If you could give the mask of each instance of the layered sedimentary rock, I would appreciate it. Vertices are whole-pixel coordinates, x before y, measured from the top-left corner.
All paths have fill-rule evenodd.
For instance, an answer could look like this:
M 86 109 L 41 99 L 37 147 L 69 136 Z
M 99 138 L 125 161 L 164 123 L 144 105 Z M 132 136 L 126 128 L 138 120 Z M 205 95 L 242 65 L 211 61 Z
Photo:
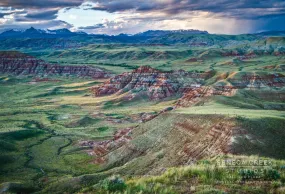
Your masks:
M 131 72 L 124 73 L 116 76 L 112 78 L 100 86 L 95 87 L 92 89 L 94 96 L 99 96 L 108 95 L 116 93 L 122 94 L 123 93 L 128 93 L 128 97 L 132 99 L 137 96 L 146 96 L 152 100 L 156 100 L 177 95 L 181 95 L 184 91 L 186 89 L 190 87 L 199 87 L 203 84 L 204 80 L 211 76 L 211 72 L 201 74 L 189 73 L 182 70 L 169 72 L 162 72 L 158 70 L 152 68 L 148 66 L 141 66 L 141 67 Z
M 86 66 L 70 66 L 64 65 L 50 64 L 42 60 L 37 59 L 31 56 L 26 55 L 22 53 L 11 51 L 5 52 L 0 52 L 0 73 L 5 73 L 19 75 L 65 75 L 70 76 L 68 75 L 83 77 L 102 78 L 106 78 L 110 76 L 110 74 L 102 69 L 94 67 Z
M 203 87 L 195 88 L 190 88 L 185 91 L 183 96 L 177 101 L 176 106 L 177 107 L 187 107 L 192 106 L 196 104 L 201 103 L 203 104 L 207 99 L 208 97 L 220 95 L 223 96 L 233 96 L 236 92 L 237 89 L 231 86 L 214 87 L 206 86 L 201 86 Z
M 242 88 L 258 88 L 273 87 L 277 88 L 284 87 L 285 85 L 285 76 L 282 74 L 274 73 L 276 74 L 263 74 L 249 73 L 247 74 L 240 77 L 242 78 L 233 78 L 229 79 L 229 81 L 234 87 L 239 89 Z

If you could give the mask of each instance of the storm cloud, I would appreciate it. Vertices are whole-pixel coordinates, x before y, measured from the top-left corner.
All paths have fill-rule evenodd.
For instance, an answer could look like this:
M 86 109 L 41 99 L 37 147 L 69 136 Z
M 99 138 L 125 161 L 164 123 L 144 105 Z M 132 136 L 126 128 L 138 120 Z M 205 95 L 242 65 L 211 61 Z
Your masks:
M 84 0 L 0 0 L 0 29 L 7 29 L 14 28 L 21 29 L 32 26 L 40 28 L 44 28 L 63 27 L 63 26 L 72 27 L 72 25 L 64 21 L 57 20 L 58 11 L 65 8 L 76 7 L 80 6 Z
M 0 18 L 2 18 L 6 15 L 10 15 L 13 14 L 13 18 L 14 16 L 16 22 L 26 22 L 39 21 L 54 20 L 57 18 L 57 14 L 59 10 L 64 8 L 71 7 L 76 7 L 81 5 L 83 1 L 84 0 L 1 0 L 0 3 L 0 7 L 3 9 L 0 9 Z M 17 10 L 24 10 L 21 12 L 12 11 L 8 12 L 4 12 L 2 11 L 6 9 L 7 10 L 12 9 Z
M 235 1 L 229 0 L 202 0 L 204 1 L 196 0 L 136 0 L 138 1 L 130 0 L 111 0 L 107 1 L 103 0 L 94 0 L 98 4 L 90 9 L 96 10 L 104 10 L 110 12 L 127 11 L 134 10 L 138 12 L 150 12 L 157 11 L 166 13 L 170 16 L 183 12 L 199 11 L 203 11 L 218 14 L 222 16 L 232 17 L 242 19 L 258 19 L 264 17 L 285 16 L 285 0 L 239 0 Z
M 93 33 L 105 33 L 109 34 L 122 33 L 136 33 L 143 30 L 156 29 L 186 29 L 193 28 L 203 30 L 207 30 L 212 33 L 229 33 L 231 34 L 256 32 L 270 30 L 285 30 L 285 0 L 224 0 L 157 0 L 23 0 L 0 0 L 0 25 L 2 29 L 12 26 L 25 27 L 28 25 L 38 27 L 50 28 L 52 24 L 56 25 L 64 21 L 67 25 L 75 30 L 81 30 Z M 59 27 L 60 25 L 52 27 Z
M 38 20 L 42 21 L 49 20 L 53 20 L 57 18 L 57 16 L 58 10 L 36 10 L 38 11 L 33 11 L 26 13 L 28 14 L 22 15 L 15 15 L 15 21 L 21 22 L 24 21 L 31 21 Z
M 0 7 L 11 7 L 21 9 L 23 8 L 28 9 L 33 9 L 52 8 L 58 8 L 71 7 L 78 6 L 82 4 L 83 0 L 1 0 L 0 3 Z

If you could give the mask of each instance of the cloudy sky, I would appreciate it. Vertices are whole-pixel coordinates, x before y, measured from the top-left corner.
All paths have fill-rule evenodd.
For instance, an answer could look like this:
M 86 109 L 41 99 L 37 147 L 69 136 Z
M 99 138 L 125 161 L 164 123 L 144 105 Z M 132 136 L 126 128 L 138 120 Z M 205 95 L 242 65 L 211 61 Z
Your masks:
M 177 29 L 193 29 L 206 30 L 211 33 L 235 34 L 256 32 L 272 30 L 285 30 L 285 0 L 0 0 L 0 31 L 11 29 L 24 29 L 32 26 L 36 28 L 49 29 L 67 28 L 73 31 L 84 31 L 90 33 L 95 33 L 114 34 L 125 33 L 132 34 L 152 29 L 172 30 Z

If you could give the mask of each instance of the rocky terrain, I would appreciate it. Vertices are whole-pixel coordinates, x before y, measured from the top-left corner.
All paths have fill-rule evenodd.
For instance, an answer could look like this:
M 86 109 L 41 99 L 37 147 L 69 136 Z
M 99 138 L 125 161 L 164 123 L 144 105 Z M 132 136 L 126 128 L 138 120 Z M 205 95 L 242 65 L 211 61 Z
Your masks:
M 219 116 L 209 117 L 207 122 L 199 123 L 205 117 L 201 117 L 173 114 L 170 112 L 159 116 L 145 123 L 134 129 L 124 129 L 115 133 L 113 140 L 98 142 L 82 142 L 81 145 L 90 147 L 89 154 L 97 156 L 94 164 L 100 164 L 103 169 L 116 166 L 123 166 L 122 170 L 130 170 L 134 164 L 137 168 L 132 168 L 131 171 L 137 175 L 146 174 L 160 174 L 166 168 L 173 166 L 190 164 L 193 161 L 209 157 L 213 157 L 219 154 L 224 154 L 235 153 L 236 151 L 232 141 L 234 137 L 239 136 L 243 130 L 234 125 L 234 120 Z M 157 124 L 164 121 L 163 127 Z M 136 158 L 140 158 L 142 162 L 138 162 Z
M 194 88 L 199 87 L 203 84 L 205 80 L 211 77 L 213 72 L 208 72 L 199 74 L 195 73 L 189 73 L 182 70 L 177 71 L 165 72 L 160 71 L 155 69 L 148 66 L 142 66 L 137 69 L 129 73 L 129 72 L 118 75 L 112 78 L 101 86 L 97 86 L 92 89 L 94 96 L 101 96 L 108 95 L 116 93 L 127 93 L 127 98 L 132 99 L 138 96 L 146 96 L 152 100 L 157 100 L 182 94 L 187 88 Z
M 230 86 L 215 87 L 217 88 L 204 86 L 203 87 L 193 88 L 188 88 L 184 93 L 182 97 L 177 102 L 176 106 L 179 107 L 187 107 L 192 106 L 196 104 L 201 103 L 202 106 L 204 103 L 209 97 L 217 95 L 226 96 L 232 96 L 235 94 L 236 90 L 234 87 Z
M 29 56 L 19 52 L 9 51 L 5 52 L 0 52 L 0 72 L 5 74 L 26 75 L 36 75 L 47 76 L 49 75 L 54 76 L 58 75 L 73 76 L 85 77 L 98 78 L 106 78 L 110 76 L 110 74 L 102 69 L 88 66 L 72 66 L 64 65 L 50 64 L 42 60 L 37 59 L 31 56 Z
M 165 72 L 146 66 L 141 66 L 141 67 L 131 72 L 127 72 L 116 76 L 101 85 L 93 87 L 91 90 L 95 97 L 116 94 L 125 94 L 123 98 L 129 100 L 144 96 L 151 100 L 159 100 L 171 97 L 182 97 L 177 103 L 178 106 L 187 106 L 196 104 L 206 99 L 207 97 L 219 95 L 226 96 L 233 96 L 236 92 L 237 89 L 243 89 L 247 88 L 251 89 L 258 88 L 258 89 L 265 88 L 282 88 L 285 84 L 285 78 L 283 74 L 257 73 L 239 73 L 235 72 L 226 74 L 221 74 L 209 71 L 204 73 L 191 73 L 181 70 L 177 71 Z M 217 81 L 210 86 L 204 86 L 207 80 L 213 77 Z

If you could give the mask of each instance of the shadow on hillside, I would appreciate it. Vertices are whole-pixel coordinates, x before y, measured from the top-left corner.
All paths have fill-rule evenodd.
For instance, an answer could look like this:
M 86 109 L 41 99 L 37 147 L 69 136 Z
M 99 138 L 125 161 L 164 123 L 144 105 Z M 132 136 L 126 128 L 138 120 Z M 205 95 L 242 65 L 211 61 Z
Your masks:
M 237 154 L 248 155 L 257 155 L 265 157 L 269 157 L 277 159 L 285 159 L 285 120 L 281 118 L 272 118 L 252 119 L 238 118 L 237 120 L 239 125 L 244 129 L 245 129 L 245 133 L 241 134 L 236 134 L 235 139 L 233 143 L 233 152 Z

